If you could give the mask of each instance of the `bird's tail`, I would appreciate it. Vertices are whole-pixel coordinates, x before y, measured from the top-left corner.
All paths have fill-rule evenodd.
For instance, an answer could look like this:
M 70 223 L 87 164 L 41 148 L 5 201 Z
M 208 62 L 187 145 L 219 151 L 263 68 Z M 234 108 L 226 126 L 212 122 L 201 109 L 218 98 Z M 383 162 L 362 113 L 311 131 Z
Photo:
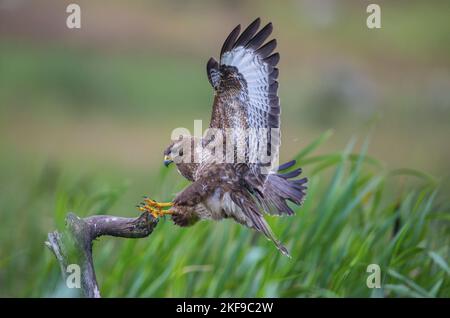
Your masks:
M 270 214 L 281 215 L 287 214 L 288 215 L 293 215 L 294 211 L 288 206 L 287 201 L 290 201 L 298 205 L 302 204 L 305 196 L 307 187 L 307 178 L 298 179 L 294 179 L 302 173 L 302 169 L 300 168 L 287 172 L 285 171 L 287 170 L 295 165 L 296 161 L 294 160 L 283 164 L 277 169 L 277 173 L 269 174 L 265 182 L 261 202 L 265 211 Z

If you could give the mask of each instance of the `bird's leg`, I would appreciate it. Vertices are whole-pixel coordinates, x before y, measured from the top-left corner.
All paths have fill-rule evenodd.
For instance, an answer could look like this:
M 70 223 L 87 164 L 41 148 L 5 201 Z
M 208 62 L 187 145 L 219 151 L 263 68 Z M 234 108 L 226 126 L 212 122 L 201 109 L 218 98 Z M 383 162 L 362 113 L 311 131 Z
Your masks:
M 171 202 L 163 203 L 157 202 L 147 197 L 144 197 L 144 200 L 137 207 L 140 211 L 149 213 L 155 218 L 161 217 L 165 215 L 169 215 L 174 213 L 170 210 L 172 209 L 164 210 L 162 209 L 165 207 L 171 207 L 172 203 Z

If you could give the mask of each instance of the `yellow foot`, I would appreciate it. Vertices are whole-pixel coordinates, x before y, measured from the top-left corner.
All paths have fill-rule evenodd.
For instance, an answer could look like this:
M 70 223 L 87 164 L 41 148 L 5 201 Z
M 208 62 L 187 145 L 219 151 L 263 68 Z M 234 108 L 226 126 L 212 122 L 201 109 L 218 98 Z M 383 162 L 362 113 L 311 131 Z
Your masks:
M 161 209 L 165 207 L 170 207 L 174 204 L 171 202 L 158 202 L 151 199 L 145 196 L 143 202 L 147 205 L 154 208 Z
M 158 218 L 167 215 L 173 214 L 173 213 L 170 209 L 166 210 L 163 210 L 164 207 L 171 207 L 172 203 L 171 202 L 163 203 L 157 202 L 147 197 L 144 197 L 144 201 L 140 203 L 137 207 L 140 211 L 150 213 L 154 218 Z

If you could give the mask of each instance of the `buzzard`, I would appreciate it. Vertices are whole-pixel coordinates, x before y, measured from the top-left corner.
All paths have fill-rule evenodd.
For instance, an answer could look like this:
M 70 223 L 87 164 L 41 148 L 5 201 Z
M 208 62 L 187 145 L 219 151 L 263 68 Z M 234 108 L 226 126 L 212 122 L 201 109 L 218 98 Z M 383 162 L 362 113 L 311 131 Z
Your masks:
M 175 163 L 180 174 L 192 183 L 176 196 L 172 202 L 162 203 L 146 197 L 138 207 L 142 211 L 146 211 L 157 217 L 167 214 L 171 215 L 173 222 L 180 226 L 190 226 L 202 219 L 218 220 L 230 218 L 243 225 L 262 233 L 275 243 L 276 247 L 285 255 L 289 255 L 288 251 L 276 238 L 264 218 L 263 212 L 274 215 L 293 215 L 294 211 L 288 206 L 288 201 L 301 206 L 305 195 L 307 178 L 297 178 L 301 173 L 301 169 L 286 171 L 295 165 L 295 160 L 276 167 L 280 142 L 280 106 L 277 94 L 278 86 L 278 69 L 279 53 L 273 53 L 277 43 L 275 38 L 264 44 L 272 32 L 272 24 L 269 23 L 259 30 L 260 22 L 259 17 L 240 34 L 240 24 L 233 29 L 222 45 L 219 62 L 211 57 L 206 66 L 208 79 L 214 90 L 214 101 L 209 131 L 202 137 L 183 135 L 173 141 L 164 152 L 164 165 Z

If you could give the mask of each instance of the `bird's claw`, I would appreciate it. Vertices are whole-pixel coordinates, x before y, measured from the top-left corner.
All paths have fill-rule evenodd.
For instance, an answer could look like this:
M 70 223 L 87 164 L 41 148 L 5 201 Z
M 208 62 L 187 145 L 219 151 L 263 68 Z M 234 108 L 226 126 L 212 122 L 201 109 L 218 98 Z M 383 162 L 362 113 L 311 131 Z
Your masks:
M 163 210 L 164 207 L 171 207 L 173 203 L 169 202 L 165 203 L 155 201 L 151 199 L 146 196 L 144 196 L 143 202 L 140 203 L 137 207 L 140 211 L 150 213 L 154 218 L 158 218 L 168 214 L 172 214 L 172 210 Z
M 159 202 L 155 201 L 150 198 L 146 196 L 144 196 L 144 198 L 143 202 L 147 205 L 151 207 L 153 207 L 159 209 L 166 207 L 170 207 L 173 205 L 172 202 Z

